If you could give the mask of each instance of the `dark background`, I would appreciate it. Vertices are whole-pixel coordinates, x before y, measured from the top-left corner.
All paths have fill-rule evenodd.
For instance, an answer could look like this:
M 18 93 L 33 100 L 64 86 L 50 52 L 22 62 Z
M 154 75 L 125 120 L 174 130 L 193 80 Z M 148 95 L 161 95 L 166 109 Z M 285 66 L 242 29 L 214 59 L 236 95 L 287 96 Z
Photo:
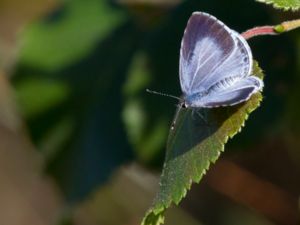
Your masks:
M 146 209 L 150 206 L 157 188 L 159 175 L 164 158 L 166 140 L 175 109 L 176 100 L 148 94 L 146 88 L 180 96 L 178 69 L 180 41 L 187 21 L 193 11 L 205 11 L 215 16 L 236 31 L 242 32 L 255 26 L 273 24 L 299 17 L 298 13 L 284 12 L 251 0 L 216 1 L 176 0 L 122 0 L 116 1 L 94 0 L 42 1 L 0 0 L 0 148 L 0 198 L 0 223 L 7 224 L 139 224 Z M 299 52 L 300 34 L 297 30 L 278 36 L 267 36 L 255 37 L 249 41 L 254 56 L 265 73 L 264 98 L 261 107 L 251 114 L 243 130 L 226 145 L 225 152 L 204 178 L 201 184 L 194 186 L 180 207 L 168 210 L 166 224 L 299 224 L 300 156 L 300 97 Z

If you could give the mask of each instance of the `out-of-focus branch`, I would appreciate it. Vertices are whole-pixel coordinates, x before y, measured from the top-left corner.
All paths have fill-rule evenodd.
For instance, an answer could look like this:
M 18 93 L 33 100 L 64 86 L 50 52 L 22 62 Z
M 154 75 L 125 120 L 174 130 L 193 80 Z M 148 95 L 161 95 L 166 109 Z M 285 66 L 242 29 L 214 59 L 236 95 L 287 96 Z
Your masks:
M 64 202 L 61 194 L 53 180 L 42 173 L 43 163 L 41 156 L 33 147 L 24 130 L 22 122 L 17 112 L 10 87 L 5 75 L 0 71 L 0 200 L 0 224 L 31 225 L 47 225 L 54 224 L 58 218 L 64 206 Z
M 300 219 L 298 210 L 297 209 L 298 201 L 296 197 L 290 195 L 279 187 L 256 176 L 248 171 L 233 163 L 225 160 L 221 160 L 212 168 L 207 177 L 208 185 L 216 191 L 245 206 L 251 208 L 269 218 L 277 224 L 288 225 L 294 225 L 299 224 Z

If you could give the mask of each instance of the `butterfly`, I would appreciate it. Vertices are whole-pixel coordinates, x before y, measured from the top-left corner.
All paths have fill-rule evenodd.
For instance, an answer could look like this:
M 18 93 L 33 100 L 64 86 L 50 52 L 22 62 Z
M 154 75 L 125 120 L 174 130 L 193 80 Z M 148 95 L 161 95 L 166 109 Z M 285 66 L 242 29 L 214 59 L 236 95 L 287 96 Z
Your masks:
M 213 16 L 203 12 L 194 12 L 191 16 L 188 22 L 182 39 L 180 53 L 179 73 L 180 83 L 183 94 L 180 107 L 187 108 L 209 108 L 235 105 L 248 100 L 253 94 L 259 92 L 263 87 L 263 81 L 257 77 L 251 75 L 252 71 L 253 62 L 251 49 L 245 39 L 237 32 L 229 28 L 219 20 Z
M 210 108 L 226 106 L 232 106 L 248 100 L 254 94 L 263 89 L 263 81 L 257 77 L 252 75 L 252 70 L 253 62 L 251 50 L 246 40 L 237 32 L 229 28 L 222 22 L 213 16 L 203 12 L 194 12 L 189 19 L 182 39 L 180 53 L 179 72 L 180 84 L 183 95 L 180 101 L 171 129 L 174 129 L 177 117 L 181 108 Z

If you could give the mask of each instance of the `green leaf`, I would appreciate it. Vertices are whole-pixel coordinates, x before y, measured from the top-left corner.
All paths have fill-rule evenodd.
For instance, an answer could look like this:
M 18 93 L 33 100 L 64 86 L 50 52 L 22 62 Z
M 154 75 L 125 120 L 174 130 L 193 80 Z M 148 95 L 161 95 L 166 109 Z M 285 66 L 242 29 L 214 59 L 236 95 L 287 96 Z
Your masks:
M 259 106 L 262 99 L 261 93 L 257 93 L 251 97 L 250 101 L 231 107 L 223 107 L 212 109 L 203 109 L 199 111 L 200 116 L 190 110 L 181 110 L 174 131 L 170 132 L 167 145 L 166 157 L 160 181 L 160 188 L 152 206 L 144 218 L 142 224 L 145 225 L 156 225 L 163 222 L 163 216 L 164 212 L 173 202 L 178 204 L 190 189 L 193 182 L 199 182 L 208 169 L 211 163 L 216 161 L 224 149 L 224 144 L 237 133 L 241 130 L 249 114 Z M 262 71 L 257 64 L 254 67 L 254 74 L 259 77 L 263 77 Z
M 268 4 L 272 4 L 274 7 L 275 8 L 286 10 L 292 10 L 294 11 L 299 9 L 300 7 L 300 0 L 256 0 L 256 1 Z

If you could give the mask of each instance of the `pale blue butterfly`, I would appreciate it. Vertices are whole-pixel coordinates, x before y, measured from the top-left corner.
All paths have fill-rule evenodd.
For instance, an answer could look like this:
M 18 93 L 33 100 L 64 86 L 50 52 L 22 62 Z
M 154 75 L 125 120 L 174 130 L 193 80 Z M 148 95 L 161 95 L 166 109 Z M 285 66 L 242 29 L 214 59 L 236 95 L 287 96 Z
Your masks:
M 231 106 L 246 101 L 255 93 L 259 91 L 263 88 L 263 81 L 255 76 L 251 76 L 253 62 L 251 50 L 245 39 L 235 31 L 229 28 L 215 17 L 203 12 L 194 12 L 188 22 L 183 37 L 181 45 L 179 71 L 180 83 L 183 94 L 183 97 L 180 102 L 172 127 L 173 129 L 178 114 L 181 108 L 210 108 L 224 106 Z

